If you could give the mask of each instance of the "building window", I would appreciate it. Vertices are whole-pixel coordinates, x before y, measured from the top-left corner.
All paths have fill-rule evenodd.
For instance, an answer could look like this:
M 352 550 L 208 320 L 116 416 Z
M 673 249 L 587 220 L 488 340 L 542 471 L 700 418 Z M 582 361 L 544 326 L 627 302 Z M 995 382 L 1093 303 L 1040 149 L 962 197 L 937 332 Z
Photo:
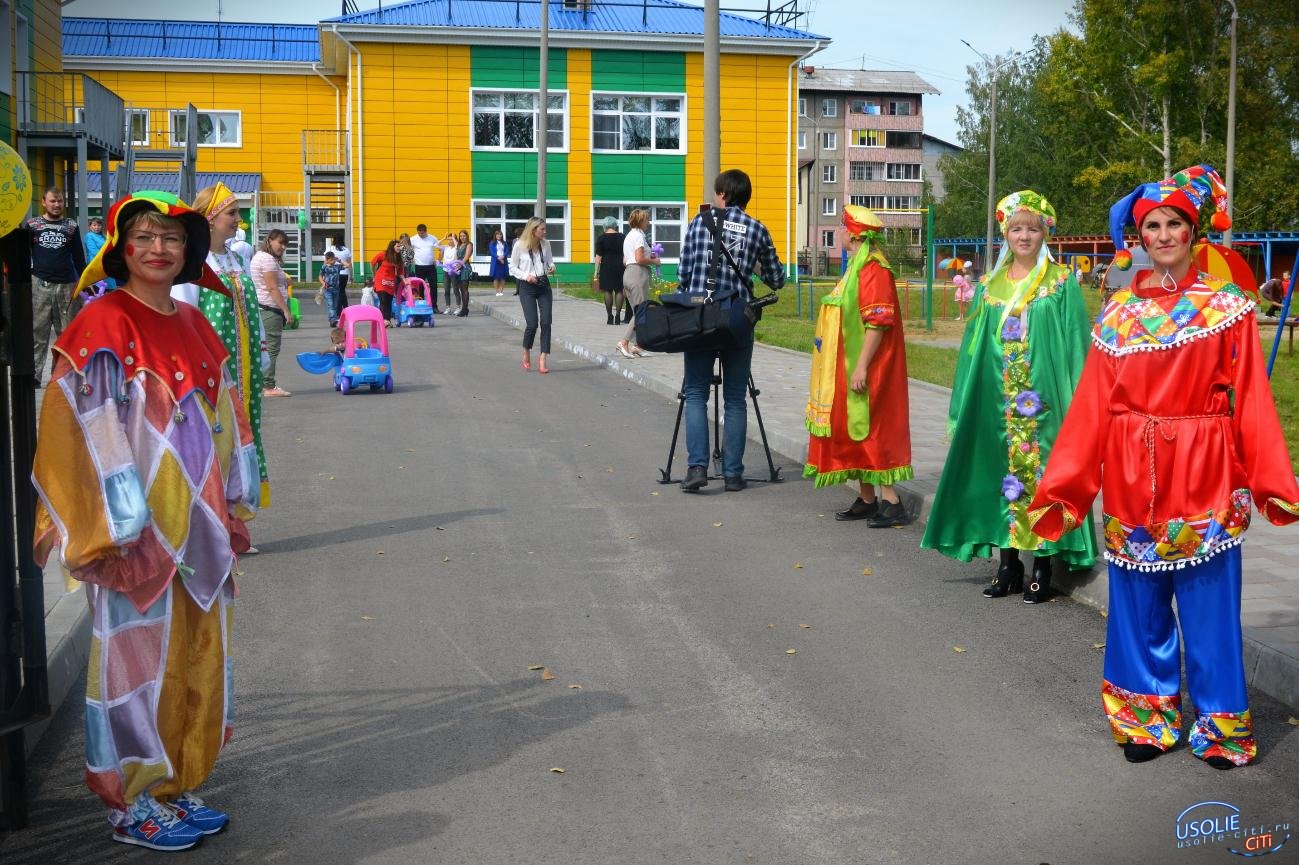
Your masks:
M 852 146 L 869 147 L 884 147 L 884 136 L 882 130 L 875 130 L 860 129 L 852 131 Z
M 685 153 L 685 96 L 681 94 L 630 94 L 626 95 L 595 93 L 592 97 L 592 149 L 596 152 L 618 152 L 639 151 Z
M 827 249 L 834 248 L 836 244 L 836 232 L 832 229 L 823 229 L 821 233 L 822 246 Z
M 888 163 L 886 167 L 886 180 L 919 181 L 921 178 L 921 165 L 917 163 Z
M 914 210 L 919 208 L 919 196 L 884 196 L 885 209 L 902 210 Z
M 807 149 L 807 133 L 804 131 L 799 131 L 797 135 L 798 149 Z
M 535 141 L 538 93 L 534 91 L 498 91 L 476 90 L 472 92 L 472 150 L 513 150 L 536 151 Z M 548 97 L 547 122 L 547 149 L 563 151 L 568 149 L 567 93 L 550 93 Z
M 241 147 L 241 111 L 197 111 L 197 145 L 201 147 Z M 187 119 L 187 111 L 170 111 L 170 143 L 172 147 L 183 147 L 187 139 L 186 123 Z
M 473 201 L 474 224 L 472 228 L 475 248 L 475 260 L 486 261 L 495 231 L 501 230 L 508 243 L 514 240 L 515 232 L 522 229 L 535 212 L 535 201 Z M 547 238 L 553 258 L 557 260 L 567 260 L 569 256 L 568 203 L 547 204 L 546 219 Z
M 798 114 L 803 117 L 808 116 L 807 111 L 807 97 L 800 97 L 798 100 Z
M 827 164 L 822 167 L 822 183 L 837 183 L 837 165 L 833 164 Z
M 133 145 L 147 147 L 149 143 L 149 110 L 137 110 L 133 109 L 128 111 L 128 128 L 131 141 Z
M 881 113 L 879 103 L 873 100 L 858 99 L 849 101 L 849 112 L 853 114 L 874 115 L 878 115 Z
M 822 216 L 833 217 L 838 214 L 837 199 L 832 197 L 823 198 Z
M 888 131 L 886 135 L 886 146 L 890 148 L 911 149 L 919 149 L 922 147 L 921 132 L 916 132 Z
M 907 116 L 912 114 L 912 103 L 908 100 L 901 100 L 899 101 L 890 101 L 888 104 L 888 114 L 898 116 Z
M 686 223 L 685 219 L 686 207 L 684 203 L 659 204 L 622 204 L 601 202 L 592 205 L 593 224 L 592 249 L 596 238 L 603 233 L 602 220 L 611 216 L 618 220 L 621 231 L 625 234 L 631 227 L 626 223 L 633 210 L 642 209 L 649 211 L 650 226 L 647 235 L 650 243 L 660 243 L 663 247 L 662 260 L 679 260 Z
M 823 99 L 821 103 L 821 117 L 837 117 L 837 101 L 833 99 Z
M 921 230 L 918 228 L 903 228 L 885 228 L 884 232 L 886 239 L 893 240 L 900 237 L 905 242 L 913 246 L 921 244 Z
M 875 210 L 884 209 L 885 203 L 885 197 L 876 195 L 850 195 L 850 204 Z
M 877 162 L 855 161 L 850 163 L 849 181 L 873 181 L 883 179 L 884 173 L 884 164 Z
M 821 146 L 823 150 L 837 150 L 837 132 L 821 132 Z

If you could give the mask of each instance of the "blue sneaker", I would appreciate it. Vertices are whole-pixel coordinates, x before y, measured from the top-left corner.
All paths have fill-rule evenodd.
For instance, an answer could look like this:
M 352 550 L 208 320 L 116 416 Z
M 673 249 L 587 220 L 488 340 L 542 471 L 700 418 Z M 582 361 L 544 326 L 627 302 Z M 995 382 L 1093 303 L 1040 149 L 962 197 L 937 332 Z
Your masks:
M 182 821 L 205 835 L 212 835 L 221 832 L 229 824 L 229 814 L 206 805 L 202 799 L 192 793 L 187 792 L 177 799 L 167 804 Z
M 138 846 L 157 851 L 180 851 L 192 848 L 201 842 L 203 835 L 201 831 L 183 821 L 167 807 L 150 801 L 143 817 L 124 827 L 115 827 L 112 839 L 118 842 Z

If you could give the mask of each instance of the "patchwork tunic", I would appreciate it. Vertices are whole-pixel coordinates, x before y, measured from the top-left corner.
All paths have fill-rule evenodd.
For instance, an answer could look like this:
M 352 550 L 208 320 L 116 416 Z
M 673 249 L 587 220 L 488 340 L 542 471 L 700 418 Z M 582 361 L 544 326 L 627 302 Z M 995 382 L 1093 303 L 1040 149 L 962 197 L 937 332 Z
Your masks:
M 1281 526 L 1299 519 L 1299 493 L 1265 371 L 1252 299 L 1233 284 L 1193 271 L 1170 293 L 1157 286 L 1117 292 L 1103 309 L 1076 394 L 1028 513 L 1034 532 L 1052 540 L 1077 525 L 1101 489 L 1110 596 L 1102 701 L 1116 740 L 1171 748 L 1181 731 L 1178 624 L 1185 649 L 1188 691 L 1199 712 L 1189 740 L 1194 753 L 1202 758 L 1221 756 L 1243 766 L 1256 756 L 1246 692 L 1241 645 L 1239 548 L 1255 505 L 1266 519 Z
M 36 520 L 35 559 L 43 565 L 55 551 L 72 577 L 86 583 L 94 613 L 86 706 L 87 783 L 109 807 L 114 826 L 131 823 L 131 809 L 144 794 L 166 801 L 204 782 L 232 729 L 233 709 L 229 645 L 236 551 L 248 548 L 244 523 L 260 505 L 257 449 L 234 384 L 225 368 L 225 348 L 199 310 L 179 302 L 173 315 L 159 313 L 126 291 L 116 291 L 88 306 L 55 345 L 54 372 L 43 403 L 32 479 L 40 496 Z

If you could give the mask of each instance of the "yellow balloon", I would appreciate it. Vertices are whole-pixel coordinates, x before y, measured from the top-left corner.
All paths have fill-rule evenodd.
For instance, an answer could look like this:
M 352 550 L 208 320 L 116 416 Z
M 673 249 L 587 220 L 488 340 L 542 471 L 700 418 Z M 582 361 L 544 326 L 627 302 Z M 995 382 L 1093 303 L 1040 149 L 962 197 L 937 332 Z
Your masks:
M 17 153 L 6 142 L 0 141 L 0 236 L 6 235 L 19 226 L 29 213 L 32 200 L 32 193 L 30 172 Z

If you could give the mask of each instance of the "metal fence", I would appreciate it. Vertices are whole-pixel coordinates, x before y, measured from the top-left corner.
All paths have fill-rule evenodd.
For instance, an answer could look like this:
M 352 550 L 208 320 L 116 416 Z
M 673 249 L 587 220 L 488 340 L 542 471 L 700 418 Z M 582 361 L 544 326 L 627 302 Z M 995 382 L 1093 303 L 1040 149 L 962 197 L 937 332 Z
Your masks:
M 75 73 L 37 72 L 17 72 L 18 95 L 17 116 L 20 134 L 35 135 L 85 136 L 89 143 L 108 150 L 119 158 L 122 152 L 125 123 L 124 102 L 120 97 L 87 75 Z
M 302 158 L 305 171 L 316 173 L 345 173 L 348 169 L 349 131 L 334 129 L 307 129 L 302 131 Z

